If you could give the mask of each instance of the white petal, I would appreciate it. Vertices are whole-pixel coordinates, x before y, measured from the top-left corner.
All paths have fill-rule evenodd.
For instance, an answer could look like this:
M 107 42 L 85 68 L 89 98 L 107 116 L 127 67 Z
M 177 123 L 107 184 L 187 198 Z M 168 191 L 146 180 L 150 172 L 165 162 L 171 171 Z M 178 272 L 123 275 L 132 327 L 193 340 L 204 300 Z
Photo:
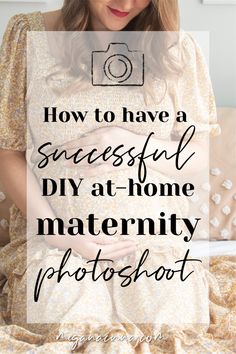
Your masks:
M 204 203 L 204 204 L 201 205 L 200 210 L 204 215 L 208 215 L 209 211 L 209 209 L 208 205 Z
M 221 199 L 221 195 L 216 193 L 214 195 L 213 194 L 211 198 L 214 203 L 218 205 L 219 203 L 220 205 Z
M 227 205 L 225 205 L 222 209 L 222 213 L 226 215 L 229 215 L 231 212 L 231 208 Z
M 208 191 L 208 193 L 211 189 L 211 187 L 209 183 L 207 182 L 205 183 L 201 186 L 204 191 Z
M 212 174 L 210 175 L 217 176 L 221 174 L 221 170 L 220 169 L 216 167 L 217 168 L 211 168 L 210 173 Z
M 216 228 L 218 227 L 220 223 L 217 217 L 214 217 L 214 218 L 210 220 L 211 225 Z
M 222 183 L 222 186 L 226 189 L 230 190 L 232 188 L 233 184 L 231 180 L 227 179 L 223 181 L 225 182 Z
M 228 230 L 226 229 L 222 229 L 220 232 L 221 237 L 224 239 L 228 239 L 230 234 Z

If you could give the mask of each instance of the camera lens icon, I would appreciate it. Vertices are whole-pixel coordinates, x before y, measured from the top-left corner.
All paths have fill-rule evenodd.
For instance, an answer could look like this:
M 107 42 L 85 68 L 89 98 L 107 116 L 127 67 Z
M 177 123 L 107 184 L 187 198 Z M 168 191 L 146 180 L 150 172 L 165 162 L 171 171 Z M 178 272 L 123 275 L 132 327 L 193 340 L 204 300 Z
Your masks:
M 109 44 L 106 50 L 93 51 L 91 57 L 91 77 L 93 86 L 144 86 L 144 53 L 138 50 L 130 50 L 127 44 L 122 42 L 123 43 L 115 43 L 114 42 Z
M 124 55 L 120 54 L 116 54 L 107 58 L 104 64 L 104 73 L 108 79 L 114 82 L 118 83 L 122 83 L 129 79 L 132 74 L 133 70 L 133 67 L 131 62 L 129 58 L 128 58 Z

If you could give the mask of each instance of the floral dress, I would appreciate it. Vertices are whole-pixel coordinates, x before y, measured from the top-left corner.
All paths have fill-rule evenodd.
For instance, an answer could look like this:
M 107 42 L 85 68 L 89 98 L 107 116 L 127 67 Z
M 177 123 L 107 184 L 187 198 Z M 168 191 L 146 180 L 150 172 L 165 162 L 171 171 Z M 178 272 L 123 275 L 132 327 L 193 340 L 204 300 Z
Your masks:
M 87 324 L 81 324 L 79 315 L 77 324 L 52 324 L 48 325 L 42 324 L 28 324 L 26 318 L 26 221 L 19 209 L 14 204 L 10 210 L 10 242 L 0 250 L 0 272 L 5 275 L 7 281 L 4 288 L 4 292 L 7 298 L 7 310 L 5 318 L 8 322 L 22 327 L 32 332 L 45 335 L 44 340 L 51 342 L 55 338 L 55 334 L 69 328 L 73 332 L 92 334 L 97 333 L 102 329 L 114 333 L 122 332 L 136 334 L 141 332 L 150 333 L 153 329 L 147 325 L 137 325 L 129 319 L 129 310 L 146 312 L 150 311 L 150 305 L 147 301 L 150 288 L 142 282 L 134 299 L 132 291 L 123 296 L 122 289 L 115 281 L 111 284 L 112 291 L 117 302 L 117 313 L 122 323 L 101 325 L 105 310 L 111 305 L 109 291 L 103 292 L 104 296 L 99 303 L 99 307 L 94 306 L 94 312 Z M 22 14 L 13 17 L 10 21 L 4 36 L 0 56 L 0 70 L 1 74 L 0 89 L 0 148 L 18 151 L 26 151 L 26 40 L 28 31 L 44 31 L 43 15 L 39 12 L 26 15 Z M 209 132 L 213 135 L 218 135 L 219 129 L 216 120 L 216 113 L 214 99 L 206 67 L 200 50 L 195 42 L 189 35 L 185 34 L 183 41 L 183 52 L 189 64 L 186 75 L 191 75 L 192 81 L 189 87 L 185 85 L 186 77 L 180 83 L 178 90 L 172 87 L 167 95 L 167 100 L 174 96 L 181 107 L 181 100 L 185 97 L 185 103 L 194 118 L 199 124 L 201 132 Z M 191 298 L 191 310 L 196 319 L 196 323 L 206 323 L 210 319 L 200 317 L 204 309 L 199 308 L 207 305 L 208 300 L 207 283 L 205 276 L 198 284 L 194 274 L 183 298 L 176 282 L 175 289 L 175 308 L 166 305 L 165 299 L 170 290 L 167 286 L 163 288 L 157 302 L 150 304 L 157 319 L 163 315 L 167 316 L 180 308 L 179 314 L 183 313 L 183 304 Z M 72 303 L 68 303 L 67 322 L 75 322 L 74 315 L 76 307 L 83 318 L 89 315 L 85 312 L 81 314 L 81 308 L 86 309 L 86 304 L 74 294 L 71 298 Z M 100 289 L 96 283 L 89 284 L 84 283 L 83 288 L 86 301 L 92 300 L 95 292 L 99 298 Z M 164 138 L 172 131 L 178 132 L 178 128 L 171 123 L 163 129 L 158 130 L 159 138 Z M 41 255 L 42 260 L 52 256 L 61 258 L 62 253 L 57 250 L 44 249 Z M 165 245 L 158 248 L 152 247 L 160 264 L 166 256 Z M 128 353 L 130 349 L 124 344 L 116 343 L 109 352 Z M 168 246 L 168 256 L 176 259 L 176 249 Z M 198 299 L 200 295 L 205 294 L 206 304 L 199 304 Z M 184 214 L 185 206 L 177 203 L 176 207 Z M 144 245 L 140 246 L 137 252 L 137 257 L 142 254 Z M 137 133 L 143 133 L 141 126 L 135 128 Z M 85 199 L 89 210 L 91 201 Z M 185 312 L 185 319 L 187 324 L 189 314 Z M 143 348 L 143 353 L 149 352 L 148 348 Z M 86 262 L 80 257 L 81 266 Z M 192 101 L 191 97 L 195 97 L 196 104 Z M 49 294 L 52 290 L 50 287 L 47 290 Z M 194 270 L 200 271 L 197 265 Z M 166 102 L 162 102 L 164 108 Z M 163 179 L 160 174 L 159 180 Z

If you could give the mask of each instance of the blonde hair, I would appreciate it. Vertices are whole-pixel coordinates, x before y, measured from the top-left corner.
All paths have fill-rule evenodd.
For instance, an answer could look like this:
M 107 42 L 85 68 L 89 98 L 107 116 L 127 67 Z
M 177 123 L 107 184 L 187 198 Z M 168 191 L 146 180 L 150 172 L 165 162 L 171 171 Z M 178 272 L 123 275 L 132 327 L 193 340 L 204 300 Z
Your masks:
M 152 0 L 148 6 L 122 30 L 129 31 L 179 31 L 179 13 L 178 0 Z M 91 25 L 90 16 L 90 12 L 88 0 L 65 0 L 62 9 L 62 18 L 64 29 L 67 31 L 87 31 L 92 30 Z
M 124 28 L 123 31 L 139 31 L 144 32 L 143 39 L 145 41 L 145 32 L 178 32 L 179 30 L 179 17 L 178 0 L 152 0 L 149 5 Z M 58 30 L 77 32 L 90 31 L 92 30 L 91 24 L 89 4 L 88 0 L 65 0 L 62 9 L 60 22 L 62 27 Z M 145 44 L 149 49 L 150 56 L 149 60 L 153 65 L 157 64 L 157 70 L 161 80 L 162 73 L 165 78 L 167 74 L 178 74 L 180 69 L 172 55 L 169 52 L 170 43 L 168 41 L 168 34 L 165 36 L 161 36 L 158 42 L 151 40 L 152 36 L 150 34 Z M 88 69 L 85 64 L 87 58 L 83 58 L 83 52 L 86 44 L 82 43 L 83 39 L 80 36 L 80 44 L 79 48 L 72 45 L 73 38 L 69 36 L 69 41 L 65 41 L 63 62 L 65 71 L 69 74 L 74 74 L 78 78 L 72 88 L 76 85 L 82 89 L 84 80 L 88 75 Z M 147 86 L 145 90 L 151 94 L 151 90 Z M 50 80 L 57 72 L 49 76 Z M 173 45 L 173 39 L 177 36 L 171 36 Z M 158 63 L 155 62 L 158 56 Z M 80 61 L 77 60 L 80 55 Z M 155 52 L 159 54 L 157 56 Z

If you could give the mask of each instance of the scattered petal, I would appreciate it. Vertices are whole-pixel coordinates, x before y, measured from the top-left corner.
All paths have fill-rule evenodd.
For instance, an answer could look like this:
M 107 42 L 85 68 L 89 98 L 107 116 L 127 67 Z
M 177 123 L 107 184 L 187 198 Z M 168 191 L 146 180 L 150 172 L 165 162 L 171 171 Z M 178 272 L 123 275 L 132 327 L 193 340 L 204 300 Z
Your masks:
M 217 176 L 221 174 L 221 170 L 220 169 L 216 167 L 217 168 L 211 168 L 210 173 L 212 174 L 210 175 Z
M 209 192 L 211 189 L 211 187 L 209 183 L 207 182 L 205 183 L 201 186 L 203 190 Z
M 225 205 L 222 209 L 222 213 L 226 215 L 229 215 L 231 212 L 231 208 L 227 205 Z
M 200 210 L 204 215 L 208 215 L 209 211 L 209 209 L 208 205 L 204 203 L 204 204 L 201 205 Z
M 221 195 L 216 193 L 214 195 L 213 194 L 211 198 L 214 203 L 218 205 L 219 203 L 220 205 L 221 199 Z
M 210 220 L 210 224 L 214 227 L 217 228 L 218 227 L 220 223 L 217 217 L 214 217 L 214 218 Z
M 232 188 L 233 184 L 231 180 L 227 179 L 228 180 L 224 180 L 224 183 L 223 181 L 222 186 L 226 189 L 230 190 Z
M 236 225 L 236 217 L 232 220 L 232 223 L 235 227 Z
M 222 229 L 220 232 L 220 236 L 224 239 L 228 239 L 230 234 L 228 230 L 226 229 Z

